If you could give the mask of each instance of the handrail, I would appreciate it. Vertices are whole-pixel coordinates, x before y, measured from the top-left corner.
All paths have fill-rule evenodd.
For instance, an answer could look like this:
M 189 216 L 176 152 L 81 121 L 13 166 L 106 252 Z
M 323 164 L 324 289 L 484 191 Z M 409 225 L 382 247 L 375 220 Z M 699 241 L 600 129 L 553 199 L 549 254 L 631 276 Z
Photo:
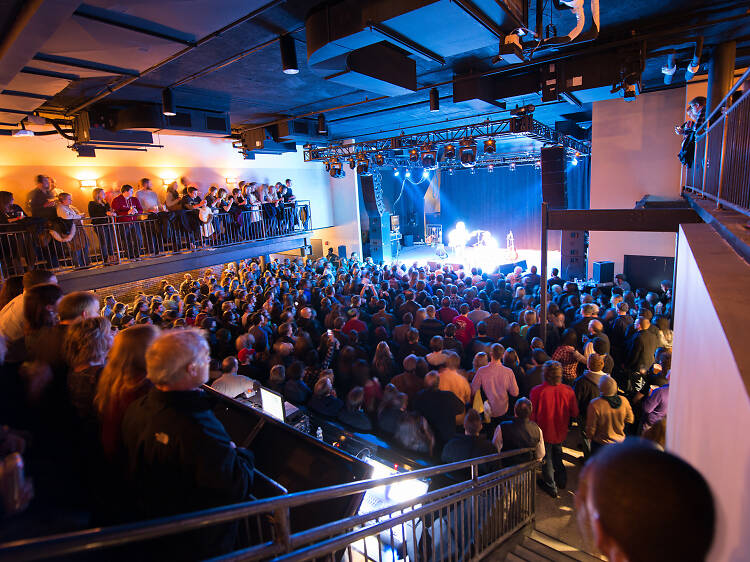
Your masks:
M 283 510 L 313 502 L 357 494 L 371 488 L 388 485 L 401 481 L 430 477 L 480 465 L 534 451 L 534 448 L 524 448 L 394 475 L 376 479 L 370 479 L 312 490 L 292 493 L 282 496 L 250 501 L 167 517 L 138 522 L 13 541 L 0 544 L 0 557 L 10 556 L 18 560 L 30 560 L 88 551 L 180 533 L 255 515 Z M 524 464 L 495 471 L 494 477 L 512 476 Z
M 735 83 L 719 104 L 717 104 L 713 111 L 708 115 L 706 117 L 704 121 L 695 131 L 696 137 L 704 134 L 706 132 L 701 130 L 708 125 L 717 113 L 721 111 L 724 105 L 737 90 L 742 83 L 750 77 L 750 66 Z

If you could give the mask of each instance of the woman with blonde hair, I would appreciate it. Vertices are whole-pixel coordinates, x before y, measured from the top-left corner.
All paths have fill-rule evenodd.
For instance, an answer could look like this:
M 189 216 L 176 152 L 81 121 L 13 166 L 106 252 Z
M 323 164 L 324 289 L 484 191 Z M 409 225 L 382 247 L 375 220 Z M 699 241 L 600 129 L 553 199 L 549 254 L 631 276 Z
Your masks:
M 103 450 L 108 459 L 114 460 L 121 449 L 121 424 L 126 410 L 131 403 L 146 393 L 151 385 L 146 376 L 146 352 L 159 334 L 159 328 L 149 324 L 142 324 L 124 329 L 116 335 L 106 364 L 100 376 L 94 400 L 94 405 L 98 415 L 101 427 L 101 437 Z
M 372 375 L 379 380 L 382 385 L 387 385 L 396 374 L 396 367 L 393 355 L 388 344 L 384 340 L 377 344 L 372 363 Z

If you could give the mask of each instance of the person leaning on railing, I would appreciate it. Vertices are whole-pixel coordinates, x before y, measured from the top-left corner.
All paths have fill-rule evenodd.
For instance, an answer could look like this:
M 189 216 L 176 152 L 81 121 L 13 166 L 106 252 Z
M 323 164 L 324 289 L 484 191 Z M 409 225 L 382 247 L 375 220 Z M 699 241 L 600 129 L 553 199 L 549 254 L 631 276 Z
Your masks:
M 105 265 L 113 265 L 119 263 L 119 259 L 115 252 L 114 231 L 110 217 L 115 217 L 116 213 L 112 210 L 110 205 L 106 200 L 104 189 L 100 188 L 94 188 L 92 195 L 92 200 L 88 204 L 88 213 L 92 220 L 93 227 L 99 241 L 100 251 Z
M 111 206 L 117 217 L 118 227 L 118 234 L 122 237 L 128 258 L 137 260 L 141 259 L 140 254 L 142 243 L 142 238 L 138 224 L 134 224 L 137 219 L 137 216 L 143 213 L 140 202 L 137 198 L 133 196 L 133 187 L 125 183 L 121 188 L 121 194 L 113 199 Z

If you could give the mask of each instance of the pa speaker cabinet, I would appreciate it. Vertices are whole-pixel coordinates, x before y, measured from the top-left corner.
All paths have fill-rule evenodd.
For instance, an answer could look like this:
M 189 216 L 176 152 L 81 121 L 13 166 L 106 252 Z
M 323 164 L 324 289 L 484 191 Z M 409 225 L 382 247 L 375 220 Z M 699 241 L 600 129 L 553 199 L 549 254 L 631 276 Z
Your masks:
M 339 258 L 346 258 L 347 256 L 346 250 L 346 246 L 344 245 L 339 245 L 338 248 L 338 254 Z
M 542 196 L 544 201 L 547 202 L 550 209 L 567 209 L 566 174 L 565 149 L 561 147 L 548 147 L 541 149 Z
M 614 262 L 610 261 L 598 261 L 593 263 L 592 267 L 593 269 L 593 278 L 596 283 L 612 283 L 614 280 Z

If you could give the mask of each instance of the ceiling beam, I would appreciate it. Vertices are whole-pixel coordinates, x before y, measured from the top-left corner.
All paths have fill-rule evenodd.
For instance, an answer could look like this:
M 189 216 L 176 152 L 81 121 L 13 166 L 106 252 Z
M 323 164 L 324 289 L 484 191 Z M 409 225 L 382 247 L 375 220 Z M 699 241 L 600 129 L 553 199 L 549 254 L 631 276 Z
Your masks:
M 658 208 L 647 208 L 643 209 L 591 210 L 547 210 L 547 230 L 574 230 L 632 232 L 678 232 L 680 224 L 704 222 L 701 218 L 693 209 L 685 208 L 662 209 Z
M 136 77 L 140 75 L 136 69 L 129 69 L 86 60 L 43 53 L 37 53 L 32 59 L 36 61 L 49 63 L 103 72 L 110 74 L 132 76 Z
M 115 27 L 185 45 L 191 46 L 195 46 L 195 40 L 187 37 L 176 30 L 171 29 L 151 21 L 138 18 L 123 13 L 92 6 L 85 4 L 81 4 L 73 15 L 77 17 L 94 21 Z
M 47 95 L 11 90 L 1 90 L 0 94 L 10 96 L 21 97 L 33 99 L 50 100 L 54 97 Z
M 34 75 L 53 78 L 58 78 L 71 81 L 75 81 L 80 79 L 80 76 L 75 74 L 57 72 L 44 69 L 40 69 L 26 66 L 22 68 L 19 72 L 25 74 Z

